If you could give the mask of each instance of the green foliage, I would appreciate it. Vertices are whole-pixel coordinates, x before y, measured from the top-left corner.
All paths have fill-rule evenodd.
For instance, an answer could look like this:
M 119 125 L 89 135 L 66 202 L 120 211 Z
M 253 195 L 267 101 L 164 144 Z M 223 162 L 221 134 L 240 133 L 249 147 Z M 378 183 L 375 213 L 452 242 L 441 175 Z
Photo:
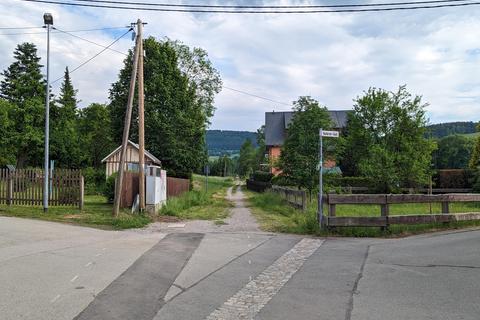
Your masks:
M 358 98 L 354 107 L 354 112 L 350 113 L 342 162 L 347 163 L 351 170 L 350 174 L 357 176 L 366 176 L 374 181 L 378 192 L 390 192 L 397 191 L 402 187 L 415 187 L 429 183 L 432 153 L 436 145 L 431 141 L 424 138 L 426 127 L 425 104 L 422 104 L 420 95 L 413 97 L 406 90 L 405 86 L 401 86 L 397 92 L 390 92 L 380 89 L 370 88 L 363 97 Z
M 460 135 L 452 135 L 440 139 L 437 143 L 438 149 L 434 151 L 433 157 L 436 170 L 437 169 L 464 169 L 469 166 L 469 162 L 474 144 L 473 140 Z
M 480 167 L 480 136 L 478 136 L 475 142 L 471 152 L 471 156 L 469 162 L 469 168 L 475 170 Z
M 109 111 L 105 105 L 94 103 L 80 110 L 79 115 L 79 133 L 81 137 L 82 152 L 85 156 L 85 164 L 98 169 L 102 167 L 101 160 L 111 152 L 115 147 L 111 133 L 111 123 Z
M 476 132 L 476 126 L 479 124 L 471 121 L 467 122 L 454 122 L 435 124 L 427 126 L 427 136 L 435 138 L 441 138 L 452 135 L 459 134 L 468 134 Z
M 295 114 L 287 130 L 288 134 L 283 147 L 280 159 L 280 167 L 283 171 L 284 175 L 288 176 L 293 183 L 300 188 L 307 188 L 311 193 L 318 183 L 318 169 L 319 159 L 318 155 L 319 133 L 320 128 L 326 130 L 330 129 L 332 125 L 330 116 L 326 108 L 320 106 L 318 102 L 310 97 L 300 97 L 294 104 L 294 108 Z M 336 142 L 332 139 L 324 139 L 324 156 L 327 158 L 332 156 L 332 151 Z
M 85 225 L 105 229 L 113 229 L 117 230 L 133 228 L 140 228 L 146 226 L 152 220 L 147 216 L 137 214 L 133 215 L 128 213 L 128 211 L 121 211 L 117 218 L 112 215 L 112 206 L 107 203 L 104 197 L 87 195 L 85 198 L 84 210 L 82 211 L 74 207 L 60 206 L 51 206 L 46 214 L 41 206 L 12 206 L 0 205 L 0 215 L 60 222 L 64 222 L 70 224 Z
M 115 173 L 110 176 L 107 179 L 105 183 L 105 186 L 103 190 L 103 194 L 109 203 L 113 203 L 115 195 L 115 188 L 117 173 Z
M 227 155 L 223 155 L 215 160 L 209 160 L 209 164 L 210 170 L 209 175 L 214 176 L 219 176 L 223 177 L 232 176 L 236 174 L 237 168 L 237 161 L 236 161 L 228 156 Z
M 194 219 L 211 220 L 222 219 L 226 217 L 228 213 L 229 203 L 225 198 L 226 193 L 226 189 L 232 185 L 233 180 L 230 178 L 208 177 L 208 193 L 205 189 L 205 177 L 194 175 L 193 177 L 194 189 L 177 197 L 169 199 L 165 205 L 161 208 L 160 213 L 162 215 L 175 216 L 182 219 Z
M 188 175 L 206 164 L 205 131 L 209 116 L 214 111 L 209 109 L 208 104 L 212 101 L 209 94 L 205 93 L 207 85 L 197 86 L 195 81 L 188 72 L 182 72 L 179 67 L 185 61 L 180 61 L 176 48 L 171 41 L 158 41 L 152 37 L 145 40 L 144 48 L 146 53 L 144 69 L 145 91 L 145 133 L 146 149 L 159 158 L 168 172 L 177 176 Z M 118 144 L 122 136 L 124 116 L 130 78 L 130 73 L 132 62 L 132 51 L 125 60 L 117 82 L 113 84 L 110 90 L 110 100 L 109 109 L 112 122 L 112 132 Z M 138 135 L 138 124 L 133 120 L 131 132 L 131 139 L 135 141 Z M 209 76 L 203 75 L 199 78 L 209 82 Z M 134 109 L 133 119 L 137 119 L 137 110 Z M 198 61 L 191 61 L 195 67 Z M 206 56 L 201 57 L 205 60 Z
M 45 89 L 45 83 L 41 71 L 40 59 L 37 55 L 37 49 L 35 45 L 31 43 L 22 43 L 17 46 L 14 52 L 14 62 L 2 73 L 3 79 L 0 84 L 0 97 L 12 104 L 8 113 L 9 119 L 8 123 L 12 129 L 8 134 L 10 147 L 7 152 L 12 153 L 8 160 L 10 161 L 15 158 L 17 167 L 34 166 L 40 166 L 43 158 L 44 117 Z M 4 112 L 2 116 L 6 116 Z
M 76 96 L 77 92 L 74 88 L 70 76 L 69 71 L 67 66 L 64 75 L 64 80 L 60 89 L 60 95 L 58 99 L 52 103 L 50 111 L 51 122 L 50 133 L 50 158 L 56 161 L 58 167 L 73 168 L 80 168 L 83 159 L 78 126 L 78 121 L 77 106 L 78 102 Z
M 373 184 L 372 180 L 366 177 L 343 177 L 339 175 L 325 175 L 324 178 L 324 183 L 335 187 L 369 187 Z
M 259 171 L 258 170 L 253 172 L 252 177 L 254 181 L 265 182 L 271 182 L 273 177 L 273 174 L 269 173 L 271 172 Z
M 16 162 L 15 155 L 15 146 L 12 140 L 12 133 L 15 130 L 14 125 L 13 114 L 15 110 L 15 106 L 5 100 L 0 99 L 0 166 L 8 164 L 12 164 Z
M 238 162 L 238 172 L 241 177 L 245 177 L 249 175 L 253 170 L 255 166 L 256 155 L 256 151 L 250 139 L 247 139 L 243 144 L 240 150 L 240 154 Z
M 167 39 L 165 43 L 174 49 L 178 59 L 177 61 L 178 67 L 181 71 L 189 80 L 189 87 L 195 91 L 195 101 L 202 109 L 207 121 L 213 116 L 215 110 L 214 103 L 215 95 L 221 91 L 222 85 L 222 81 L 219 73 L 213 66 L 209 59 L 208 54 L 204 49 L 197 47 L 191 48 L 177 40 L 175 41 Z
M 96 195 L 103 194 L 106 186 L 105 173 L 104 167 L 98 169 L 91 167 L 87 167 L 81 170 L 84 177 L 85 187 L 85 194 L 92 195 Z

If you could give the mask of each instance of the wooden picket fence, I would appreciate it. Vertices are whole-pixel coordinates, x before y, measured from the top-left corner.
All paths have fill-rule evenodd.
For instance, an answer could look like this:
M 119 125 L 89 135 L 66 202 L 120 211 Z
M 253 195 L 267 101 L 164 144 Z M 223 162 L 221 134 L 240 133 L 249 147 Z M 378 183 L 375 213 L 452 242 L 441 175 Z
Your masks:
M 0 169 L 0 204 L 15 205 L 26 205 L 35 206 L 42 205 L 43 201 L 44 175 L 43 169 L 17 169 L 13 171 L 6 169 Z M 49 206 L 77 206 L 83 209 L 84 195 L 84 180 L 80 170 L 64 169 L 55 169 L 49 180 L 50 191 L 49 196 Z

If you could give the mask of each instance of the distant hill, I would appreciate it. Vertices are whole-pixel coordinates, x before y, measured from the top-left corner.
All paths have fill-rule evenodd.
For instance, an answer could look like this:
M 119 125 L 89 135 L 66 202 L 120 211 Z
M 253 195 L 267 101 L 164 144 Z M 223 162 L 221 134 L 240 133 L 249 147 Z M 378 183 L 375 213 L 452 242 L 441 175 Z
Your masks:
M 256 147 L 256 132 L 240 131 L 218 130 L 207 130 L 206 137 L 208 150 L 210 156 L 217 156 L 225 154 L 233 155 L 239 153 L 241 145 L 249 138 Z
M 428 135 L 434 138 L 440 138 L 454 134 L 472 134 L 476 132 L 476 127 L 478 123 L 470 121 L 466 122 L 454 122 L 435 124 L 427 126 L 429 131 Z

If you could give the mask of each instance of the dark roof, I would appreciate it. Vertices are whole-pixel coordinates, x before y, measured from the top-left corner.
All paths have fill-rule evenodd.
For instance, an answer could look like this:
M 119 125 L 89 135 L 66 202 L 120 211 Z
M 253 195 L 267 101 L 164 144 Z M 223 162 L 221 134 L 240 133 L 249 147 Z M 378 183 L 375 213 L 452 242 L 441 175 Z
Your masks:
M 293 119 L 294 113 L 293 111 L 289 111 L 285 112 L 265 112 L 265 142 L 267 146 L 282 146 L 286 137 L 286 130 Z M 347 123 L 347 115 L 350 110 L 328 110 L 330 115 L 335 129 L 341 129 L 346 127 Z

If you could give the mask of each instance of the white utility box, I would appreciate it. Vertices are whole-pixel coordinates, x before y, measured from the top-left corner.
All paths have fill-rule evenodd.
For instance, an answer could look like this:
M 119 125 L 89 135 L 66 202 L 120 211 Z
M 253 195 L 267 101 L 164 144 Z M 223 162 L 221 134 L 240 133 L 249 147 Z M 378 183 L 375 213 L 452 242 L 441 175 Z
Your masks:
M 167 178 L 166 171 L 157 166 L 147 166 L 146 171 L 146 208 L 148 212 L 152 213 L 156 213 L 167 200 Z

